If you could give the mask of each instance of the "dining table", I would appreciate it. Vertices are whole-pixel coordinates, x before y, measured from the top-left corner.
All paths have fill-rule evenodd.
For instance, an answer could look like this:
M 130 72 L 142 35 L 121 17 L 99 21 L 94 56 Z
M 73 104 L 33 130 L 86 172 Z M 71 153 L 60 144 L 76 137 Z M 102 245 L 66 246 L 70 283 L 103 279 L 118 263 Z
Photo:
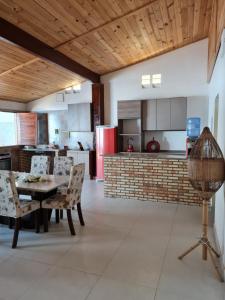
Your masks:
M 59 187 L 63 185 L 67 185 L 69 181 L 69 176 L 49 175 L 42 175 L 38 181 L 30 181 L 29 183 L 29 177 L 33 175 L 29 173 L 19 172 L 15 172 L 16 184 L 17 191 L 22 194 L 23 191 L 27 192 L 34 193 L 41 195 L 45 198 L 46 198 L 47 194 L 52 192 L 53 191 L 54 191 Z M 40 199 L 36 199 L 34 200 L 38 200 Z
M 16 187 L 21 199 L 26 198 L 23 200 L 29 201 L 28 194 L 34 200 L 40 201 L 40 203 L 45 199 L 53 195 L 57 192 L 57 188 L 64 185 L 68 185 L 69 181 L 69 176 L 47 175 L 38 176 L 34 176 L 33 174 L 21 172 L 14 172 Z M 27 228 L 34 228 L 34 216 L 31 214 L 22 218 L 22 227 Z M 0 223 L 7 224 L 9 220 L 5 220 L 5 216 L 0 218 Z M 35 178 L 39 181 L 34 182 Z M 39 215 L 42 216 L 42 214 Z

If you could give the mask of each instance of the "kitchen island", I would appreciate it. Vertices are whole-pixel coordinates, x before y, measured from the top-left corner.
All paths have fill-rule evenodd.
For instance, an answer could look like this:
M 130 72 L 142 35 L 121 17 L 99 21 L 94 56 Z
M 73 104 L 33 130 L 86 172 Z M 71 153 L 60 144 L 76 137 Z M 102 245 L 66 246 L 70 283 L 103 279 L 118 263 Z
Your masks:
M 187 161 L 184 155 L 172 154 L 162 152 L 153 154 L 145 153 L 120 153 L 109 155 L 105 155 L 104 160 L 104 171 L 105 175 L 104 188 L 104 193 L 106 197 L 126 198 L 130 199 L 147 200 L 180 203 L 192 205 L 202 205 L 197 192 L 192 187 L 188 180 L 187 167 Z

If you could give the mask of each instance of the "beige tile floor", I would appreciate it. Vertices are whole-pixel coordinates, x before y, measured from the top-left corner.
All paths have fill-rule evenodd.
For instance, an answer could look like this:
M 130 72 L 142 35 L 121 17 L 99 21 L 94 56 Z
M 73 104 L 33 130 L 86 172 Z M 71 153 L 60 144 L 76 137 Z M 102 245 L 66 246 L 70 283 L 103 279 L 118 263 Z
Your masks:
M 194 252 L 182 261 L 177 260 L 177 256 L 194 242 L 200 233 L 201 210 L 197 207 L 191 207 L 180 205 L 113 199 L 103 199 L 103 184 L 92 181 L 85 181 L 82 199 L 83 209 L 86 225 L 82 229 L 78 222 L 76 212 L 74 212 L 74 221 L 77 233 L 76 237 L 71 237 L 65 220 L 57 225 L 52 223 L 47 234 L 37 234 L 27 231 L 21 232 L 17 249 L 13 251 L 10 247 L 13 232 L 4 226 L 0 226 L 0 300 L 112 300 L 225 300 L 225 285 L 218 281 L 210 264 L 202 261 L 200 249 Z

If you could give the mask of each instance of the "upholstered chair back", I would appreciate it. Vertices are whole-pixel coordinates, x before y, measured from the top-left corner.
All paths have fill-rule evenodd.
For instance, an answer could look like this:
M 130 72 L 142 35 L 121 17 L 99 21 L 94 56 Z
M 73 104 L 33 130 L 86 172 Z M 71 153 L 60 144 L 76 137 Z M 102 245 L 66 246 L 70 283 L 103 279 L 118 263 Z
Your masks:
M 35 155 L 33 156 L 32 157 L 31 164 L 31 168 L 30 173 L 34 175 L 44 175 L 49 174 L 50 161 L 48 156 L 41 156 Z
M 10 171 L 2 171 L 1 169 L 0 174 L 0 215 L 10 217 L 15 217 L 19 215 L 20 211 L 20 204 L 16 188 L 14 174 Z
M 84 179 L 85 165 L 84 163 L 80 164 L 79 164 L 72 167 L 70 173 L 70 178 L 68 187 L 67 192 L 66 201 L 69 206 L 69 207 L 73 207 L 78 203 L 79 203 L 81 199 L 81 195 L 83 183 Z
M 69 176 L 70 174 L 71 168 L 73 165 L 73 157 L 61 156 L 58 156 L 54 157 L 54 166 L 53 173 L 54 175 L 63 176 Z

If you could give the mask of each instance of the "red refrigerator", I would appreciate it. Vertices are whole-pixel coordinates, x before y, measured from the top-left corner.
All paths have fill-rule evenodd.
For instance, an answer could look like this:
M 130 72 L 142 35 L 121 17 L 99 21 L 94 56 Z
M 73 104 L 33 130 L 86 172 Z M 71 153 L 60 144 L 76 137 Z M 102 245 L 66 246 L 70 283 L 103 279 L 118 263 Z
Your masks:
M 102 125 L 104 126 L 96 126 L 96 157 L 97 173 L 96 180 L 104 180 L 104 155 L 107 154 L 112 154 L 117 152 L 117 128 L 106 125 Z

